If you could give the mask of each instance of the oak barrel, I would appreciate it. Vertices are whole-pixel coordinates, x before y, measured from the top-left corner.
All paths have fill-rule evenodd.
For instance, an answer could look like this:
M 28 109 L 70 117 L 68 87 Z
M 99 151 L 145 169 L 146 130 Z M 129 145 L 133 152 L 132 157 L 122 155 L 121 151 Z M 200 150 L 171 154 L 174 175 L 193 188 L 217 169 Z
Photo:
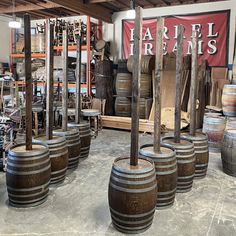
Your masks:
M 128 73 L 118 73 L 116 79 L 116 94 L 121 97 L 127 97 L 132 96 L 132 74 Z
M 142 55 L 141 58 L 141 73 L 146 74 L 151 74 L 155 67 L 155 57 L 152 55 Z M 133 72 L 133 68 L 134 60 L 133 56 L 131 56 L 128 58 L 127 65 L 128 71 L 132 73 Z
M 68 127 L 78 129 L 80 134 L 81 146 L 80 154 L 80 158 L 84 159 L 88 157 L 89 155 L 90 148 L 91 142 L 91 134 L 90 123 L 87 122 L 85 123 L 86 122 L 78 124 L 74 123 L 68 123 Z
M 36 206 L 46 201 L 48 195 L 51 173 L 51 166 L 48 147 L 44 144 L 37 143 L 33 143 L 32 150 L 26 150 L 26 145 L 22 144 L 16 145 L 10 148 L 8 154 L 6 174 L 6 182 L 9 200 L 9 204 L 16 207 L 29 207 Z
M 223 136 L 224 136 L 224 132 L 226 125 L 226 119 L 223 117 L 205 117 L 204 119 L 202 132 L 206 134 L 208 139 L 209 149 L 212 152 L 220 152 L 222 144 Z
M 141 74 L 140 79 L 140 98 L 147 98 L 151 97 L 151 84 L 152 82 L 151 75 L 147 74 Z
M 226 85 L 224 85 L 222 96 L 222 102 L 223 112 L 225 116 L 236 116 L 236 85 L 228 84 Z
M 156 171 L 157 187 L 158 191 L 157 196 L 157 200 L 156 207 L 159 209 L 163 209 L 171 206 L 174 204 L 177 182 L 177 166 L 176 153 L 174 148 L 169 145 L 163 144 L 161 144 L 161 149 L 160 153 L 155 153 L 153 150 L 153 144 L 148 144 L 141 146 L 139 153 L 142 157 L 151 158 L 154 162 Z
M 49 140 L 46 139 L 48 138 L 44 135 L 36 138 L 35 140 L 38 141 L 45 143 L 48 146 L 49 150 L 49 155 L 51 163 L 51 180 L 50 184 L 55 184 L 62 183 L 64 180 L 66 176 L 66 172 L 68 167 L 68 149 L 65 137 L 55 136 L 53 136 L 53 139 Z
M 225 131 L 224 136 L 221 152 L 221 156 L 223 168 L 223 171 L 227 174 L 236 177 L 236 130 L 235 130 L 230 129 Z
M 195 165 L 196 159 L 194 149 L 194 144 L 186 139 L 186 138 L 181 137 L 180 143 L 175 143 L 175 141 L 173 137 L 168 136 L 162 138 L 162 142 L 166 144 L 168 144 L 175 148 L 176 152 L 177 163 L 178 169 L 177 188 L 177 192 L 187 192 L 191 190 L 195 173 Z
M 123 97 L 116 97 L 115 104 L 115 115 L 117 116 L 126 117 L 130 117 L 131 115 L 131 98 Z
M 117 72 L 120 73 L 129 73 L 127 66 L 127 61 L 129 60 L 125 59 L 122 59 L 118 60 L 118 67 Z
M 124 158 L 119 158 L 114 161 L 113 166 L 111 171 L 108 194 L 109 204 L 112 221 L 113 224 L 116 229 L 124 233 L 139 233 L 144 231 L 150 227 L 152 223 L 154 215 L 156 203 L 157 195 L 157 189 L 155 169 L 153 162 L 144 158 L 140 158 L 137 166 L 130 166 L 130 158 Z
M 80 154 L 81 144 L 79 131 L 75 129 L 70 129 L 66 131 L 65 132 L 61 130 L 57 130 L 53 131 L 53 134 L 57 136 L 61 136 L 66 138 L 67 145 L 68 149 L 68 169 L 74 169 L 78 167 Z
M 182 136 L 187 139 L 194 143 L 194 147 L 196 159 L 195 170 L 195 176 L 193 177 L 200 179 L 205 177 L 206 175 L 208 166 L 209 158 L 208 141 L 206 135 L 202 133 L 197 132 L 195 135 L 196 136 L 192 136 L 188 133 L 183 133 Z

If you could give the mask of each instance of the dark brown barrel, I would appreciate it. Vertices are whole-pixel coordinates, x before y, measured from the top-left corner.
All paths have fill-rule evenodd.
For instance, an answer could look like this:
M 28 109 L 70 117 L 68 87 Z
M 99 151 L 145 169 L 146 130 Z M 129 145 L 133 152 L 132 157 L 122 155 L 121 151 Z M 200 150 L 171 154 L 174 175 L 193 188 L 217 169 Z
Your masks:
M 130 166 L 130 158 L 119 158 L 114 161 L 110 177 L 109 189 L 108 194 L 110 211 L 113 224 L 116 229 L 124 233 L 139 233 L 144 231 L 150 227 L 152 223 L 154 215 L 156 203 L 157 195 L 157 189 L 155 169 L 153 162 L 150 160 L 140 158 L 137 166 Z
M 26 150 L 26 145 L 24 144 L 15 145 L 9 150 L 7 162 L 6 179 L 7 188 L 9 200 L 10 205 L 17 207 L 29 207 L 36 206 L 46 201 L 48 195 L 51 173 L 51 166 L 48 147 L 46 145 L 37 143 L 33 143 L 32 150 Z
M 157 196 L 157 200 L 156 207 L 159 209 L 163 209 L 171 206 L 174 204 L 177 182 L 177 166 L 176 153 L 174 149 L 170 145 L 162 144 L 161 147 L 161 152 L 156 154 L 153 150 L 153 146 L 152 144 L 149 144 L 141 146 L 139 154 L 143 157 L 150 158 L 154 161 L 156 171 L 157 187 L 158 191 Z
M 152 80 L 151 79 L 151 75 L 147 74 L 141 74 L 140 81 L 140 97 L 143 98 L 150 98 L 151 96 L 151 84 Z
M 131 116 L 131 98 L 123 97 L 116 97 L 115 104 L 115 114 L 116 116 L 129 117 Z
M 236 116 L 236 85 L 232 85 L 226 84 L 228 85 L 224 85 L 222 96 L 222 102 L 223 112 L 225 116 Z
M 89 155 L 91 140 L 91 134 L 90 123 L 86 122 L 87 123 L 82 123 L 78 124 L 74 123 L 69 123 L 67 127 L 74 128 L 78 129 L 80 133 L 81 145 L 80 158 L 84 159 L 88 157 Z
M 212 152 L 220 152 L 221 149 L 224 132 L 226 125 L 226 121 L 224 117 L 205 117 L 204 120 L 202 132 L 206 134 L 208 139 L 209 149 Z
M 118 68 L 117 72 L 120 73 L 129 73 L 127 66 L 127 61 L 129 60 L 125 59 L 122 59 L 118 60 Z
M 204 178 L 206 175 L 208 166 L 209 158 L 208 141 L 206 135 L 202 133 L 197 132 L 195 136 L 192 136 L 186 133 L 183 133 L 182 136 L 187 139 L 194 143 L 194 147 L 196 159 L 195 170 L 195 178 L 199 178 L 197 179 Z
M 59 130 L 53 131 L 53 134 L 57 136 L 61 136 L 66 138 L 67 145 L 68 149 L 68 169 L 74 169 L 78 167 L 80 154 L 81 144 L 79 131 L 75 129 L 69 129 L 68 131 L 64 132 L 61 130 Z
M 106 99 L 105 111 L 105 115 L 114 115 L 113 104 L 113 63 L 112 61 L 104 60 L 102 61 L 97 61 L 95 65 L 95 77 L 96 89 L 96 93 L 95 97 L 99 99 Z
M 116 79 L 116 92 L 118 96 L 123 97 L 127 97 L 132 96 L 132 74 L 128 73 L 118 73 Z
M 236 130 L 226 130 L 224 134 L 224 137 L 221 152 L 221 156 L 223 168 L 223 171 L 227 174 L 236 177 Z
M 141 58 L 141 73 L 147 74 L 151 74 L 155 67 L 155 57 L 152 55 L 142 55 Z M 134 60 L 133 56 L 130 56 L 128 59 L 127 65 L 128 71 L 132 73 Z
M 163 137 L 162 142 L 170 145 L 175 148 L 176 152 L 177 163 L 178 169 L 177 190 L 177 192 L 187 192 L 191 190 L 195 173 L 195 164 L 196 160 L 193 143 L 182 137 L 181 138 L 180 143 L 175 143 L 174 137 L 170 137 L 166 136 L 168 137 Z
M 68 167 L 68 149 L 65 137 L 55 136 L 54 135 L 52 140 L 47 140 L 46 136 L 40 136 L 36 138 L 36 141 L 39 141 L 44 143 L 48 146 L 49 150 L 49 155 L 51 163 L 51 180 L 50 184 L 58 184 L 63 182 L 66 176 L 66 172 Z

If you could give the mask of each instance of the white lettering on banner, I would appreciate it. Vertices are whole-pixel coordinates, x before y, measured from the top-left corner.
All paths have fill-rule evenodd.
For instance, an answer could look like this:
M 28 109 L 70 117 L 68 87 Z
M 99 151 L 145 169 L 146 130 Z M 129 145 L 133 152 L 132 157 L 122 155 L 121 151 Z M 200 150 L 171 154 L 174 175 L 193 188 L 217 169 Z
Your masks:
M 134 43 L 131 43 L 130 46 L 130 55 L 133 55 L 134 47 Z
M 164 30 L 163 35 L 164 38 L 169 40 L 169 37 L 167 36 L 168 32 L 168 28 L 164 26 L 164 28 L 163 32 Z
M 145 43 L 144 46 L 144 54 L 147 55 L 154 55 L 152 51 L 153 47 L 153 44 L 151 43 Z
M 168 51 L 167 50 L 167 43 L 165 42 L 163 42 L 163 55 L 167 55 Z
M 131 29 L 130 30 L 130 34 L 131 32 L 130 37 L 130 41 L 134 41 L 134 28 L 133 28 Z
M 201 30 L 202 27 L 201 24 L 192 24 L 192 33 L 194 31 L 198 31 L 199 32 L 198 37 L 199 38 L 201 38 L 202 37 Z
M 218 37 L 219 33 L 218 32 L 214 34 L 213 31 L 215 30 L 213 29 L 215 24 L 213 23 L 208 23 L 208 35 L 207 36 L 208 38 L 213 37 Z
M 211 50 L 208 49 L 207 52 L 211 55 L 216 54 L 217 51 L 216 42 L 217 44 L 216 40 L 210 40 L 208 43 L 208 45 Z
M 148 27 L 144 35 L 143 40 L 151 40 L 149 41 L 153 40 L 153 38 L 150 31 L 150 27 L 149 29 Z

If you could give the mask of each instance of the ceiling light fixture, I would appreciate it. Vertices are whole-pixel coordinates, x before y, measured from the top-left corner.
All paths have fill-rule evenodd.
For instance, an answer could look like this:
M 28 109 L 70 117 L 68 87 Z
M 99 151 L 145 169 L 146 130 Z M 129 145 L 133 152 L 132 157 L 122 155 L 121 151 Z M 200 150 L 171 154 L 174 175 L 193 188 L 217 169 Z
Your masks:
M 12 1 L 13 5 L 13 20 L 9 22 L 9 27 L 11 28 L 15 28 L 16 29 L 21 28 L 21 22 L 17 21 L 16 22 L 15 7 L 15 0 Z

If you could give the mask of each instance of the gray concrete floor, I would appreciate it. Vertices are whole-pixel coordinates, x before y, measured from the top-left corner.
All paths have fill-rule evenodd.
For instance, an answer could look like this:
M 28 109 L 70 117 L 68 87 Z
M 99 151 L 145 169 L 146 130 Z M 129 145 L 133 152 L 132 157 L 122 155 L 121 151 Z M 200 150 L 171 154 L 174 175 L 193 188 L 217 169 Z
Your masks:
M 113 228 L 109 212 L 107 194 L 110 171 L 113 162 L 116 157 L 129 155 L 130 133 L 111 130 L 104 130 L 99 133 L 98 138 L 92 141 L 91 151 L 89 158 L 81 162 L 79 168 L 75 171 L 69 174 L 64 184 L 56 188 L 51 189 L 48 199 L 44 204 L 35 208 L 25 209 L 18 209 L 10 207 L 7 202 L 7 196 L 5 178 L 5 173 L 0 173 L 0 235 L 55 235 L 60 236 L 91 235 L 122 235 Z M 236 183 L 235 178 L 228 176 L 222 172 L 220 154 L 211 154 L 208 172 L 205 179 L 195 181 L 191 192 L 183 194 L 177 194 L 175 203 L 173 207 L 165 210 L 156 211 L 154 220 L 151 228 L 141 235 L 174 236 L 232 236 L 236 235 Z M 149 143 L 152 139 L 150 136 L 140 135 L 140 143 Z

